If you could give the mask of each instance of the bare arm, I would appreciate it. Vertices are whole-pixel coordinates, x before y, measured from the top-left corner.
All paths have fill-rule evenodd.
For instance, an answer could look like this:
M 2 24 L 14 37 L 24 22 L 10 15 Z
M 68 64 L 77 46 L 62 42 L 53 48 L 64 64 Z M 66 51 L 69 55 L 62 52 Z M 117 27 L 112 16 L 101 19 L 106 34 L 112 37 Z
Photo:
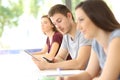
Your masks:
M 39 52 L 33 53 L 35 57 L 39 59 L 40 60 L 47 61 L 42 58 L 43 57 L 44 57 L 50 60 L 53 60 L 57 52 L 57 50 L 58 50 L 60 45 L 56 42 L 53 42 L 53 43 L 50 50 L 49 54 L 47 54 L 48 49 L 47 45 L 45 46 L 43 50 Z M 46 50 L 47 50 L 47 51 L 46 52 Z
M 46 43 L 44 47 L 41 51 L 33 53 L 33 55 L 38 55 L 45 54 L 48 50 L 47 44 Z
M 51 49 L 50 50 L 49 54 L 42 55 L 45 57 L 51 60 L 54 58 L 59 48 L 60 44 L 59 44 L 56 42 L 55 41 L 52 45 Z
M 98 61 L 97 56 L 92 49 L 91 54 L 88 66 L 87 67 L 86 71 L 84 71 L 84 72 L 77 75 L 68 76 L 64 77 L 64 80 L 92 80 L 93 77 L 97 76 L 100 70 L 99 66 L 99 62 Z M 60 78 L 57 80 L 62 80 Z
M 68 51 L 66 49 L 60 48 L 60 49 L 57 55 L 55 56 L 54 61 L 55 62 L 60 62 L 66 60 L 66 59 L 68 55 Z
M 55 69 L 59 67 L 59 68 L 64 69 L 84 69 L 86 66 L 87 61 L 88 62 L 90 54 L 91 48 L 91 46 L 82 46 L 84 47 L 80 47 L 79 51 L 77 52 L 79 52 L 77 58 L 76 59 L 64 61 L 56 63 L 48 63 L 44 69 Z M 60 55 L 60 54 L 59 53 L 59 55 Z M 65 57 L 64 56 L 64 58 L 65 58 Z M 41 67 L 41 66 L 40 65 L 40 67 Z M 43 68 L 42 68 L 42 69 L 43 69 Z
M 86 70 L 92 79 L 96 77 L 100 74 L 101 71 L 98 59 L 97 55 L 92 48 L 91 53 L 91 54 L 88 66 L 86 69 Z

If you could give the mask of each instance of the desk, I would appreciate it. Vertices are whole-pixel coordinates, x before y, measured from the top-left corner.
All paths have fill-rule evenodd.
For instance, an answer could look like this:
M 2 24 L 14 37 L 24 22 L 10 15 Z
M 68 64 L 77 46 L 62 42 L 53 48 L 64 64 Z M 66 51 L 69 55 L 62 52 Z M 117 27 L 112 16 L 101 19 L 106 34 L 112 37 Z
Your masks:
M 30 56 L 26 53 L 24 51 L 20 51 L 20 53 L 18 54 L 8 54 L 0 55 L 0 80 L 49 80 L 53 80 L 55 78 L 52 78 L 52 77 L 59 75 L 59 71 L 58 73 L 57 70 L 42 70 L 44 71 L 39 70 L 35 63 L 32 61 L 31 56 Z M 60 72 L 62 73 L 60 74 L 67 75 L 71 75 L 71 73 L 73 74 L 77 74 L 81 72 L 82 71 L 76 70 L 64 70 Z M 51 76 L 51 78 L 51 79 L 50 78 L 50 77 L 46 79 L 42 79 L 45 77 L 43 76 Z
M 25 53 L 21 51 L 19 54 L 8 54 L 0 55 L 0 80 L 40 80 L 40 76 L 39 71 L 40 71 L 37 67 L 32 60 L 30 56 L 29 56 Z

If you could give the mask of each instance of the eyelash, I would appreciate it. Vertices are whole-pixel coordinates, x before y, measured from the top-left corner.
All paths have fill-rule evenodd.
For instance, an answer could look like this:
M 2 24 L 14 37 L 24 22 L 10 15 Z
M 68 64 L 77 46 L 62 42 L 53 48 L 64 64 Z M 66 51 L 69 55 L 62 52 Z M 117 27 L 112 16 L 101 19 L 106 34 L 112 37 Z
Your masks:
M 79 19 L 79 21 L 83 21 L 85 19 Z
M 60 20 L 56 21 L 59 23 L 62 21 Z

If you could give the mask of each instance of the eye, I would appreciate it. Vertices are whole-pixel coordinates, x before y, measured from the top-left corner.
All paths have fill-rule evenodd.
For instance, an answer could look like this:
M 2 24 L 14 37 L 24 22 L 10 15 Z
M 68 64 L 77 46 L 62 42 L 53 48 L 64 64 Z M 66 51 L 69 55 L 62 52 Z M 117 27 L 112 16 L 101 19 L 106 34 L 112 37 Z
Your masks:
M 77 23 L 81 23 L 84 19 L 82 18 L 78 18 L 77 21 Z
M 49 22 L 45 21 L 44 24 L 47 24 Z
M 81 18 L 79 20 L 80 22 L 84 20 L 85 19 Z
M 60 19 L 58 19 L 57 22 L 59 23 L 63 20 Z

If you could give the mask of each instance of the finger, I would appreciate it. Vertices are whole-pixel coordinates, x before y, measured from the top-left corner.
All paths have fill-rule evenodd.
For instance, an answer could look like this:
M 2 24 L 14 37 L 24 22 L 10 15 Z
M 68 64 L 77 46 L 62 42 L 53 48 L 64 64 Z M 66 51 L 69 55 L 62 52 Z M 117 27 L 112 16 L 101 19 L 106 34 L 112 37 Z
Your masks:
M 64 78 L 62 77 L 57 77 L 56 80 L 64 80 Z
M 64 77 L 59 77 L 62 79 L 60 80 L 64 80 Z

